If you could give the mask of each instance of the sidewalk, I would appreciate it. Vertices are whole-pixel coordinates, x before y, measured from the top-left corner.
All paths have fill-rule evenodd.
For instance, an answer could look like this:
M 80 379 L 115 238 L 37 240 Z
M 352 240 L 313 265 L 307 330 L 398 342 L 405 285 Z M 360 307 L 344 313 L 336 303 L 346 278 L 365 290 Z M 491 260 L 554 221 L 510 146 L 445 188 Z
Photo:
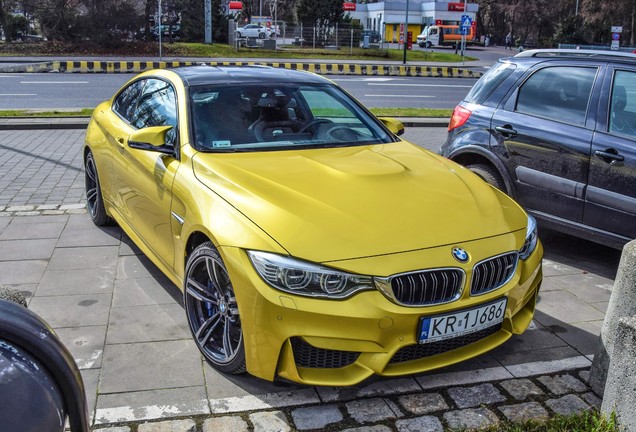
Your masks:
M 190 337 L 179 289 L 170 283 L 117 227 L 95 228 L 85 211 L 81 154 L 84 131 L 76 130 L 0 131 L 0 284 L 20 289 L 28 297 L 30 309 L 43 317 L 53 327 L 74 356 L 82 372 L 96 431 L 116 432 L 324 430 L 383 431 L 440 431 L 446 428 L 472 428 L 509 420 L 544 419 L 554 415 L 579 412 L 601 404 L 586 383 L 620 253 L 579 240 L 546 234 L 545 277 L 532 329 L 483 356 L 440 371 L 397 379 L 372 379 L 352 388 L 312 387 L 281 382 L 269 383 L 247 375 L 236 377 L 219 374 L 203 361 Z M 11 195 L 11 205 L 1 201 Z

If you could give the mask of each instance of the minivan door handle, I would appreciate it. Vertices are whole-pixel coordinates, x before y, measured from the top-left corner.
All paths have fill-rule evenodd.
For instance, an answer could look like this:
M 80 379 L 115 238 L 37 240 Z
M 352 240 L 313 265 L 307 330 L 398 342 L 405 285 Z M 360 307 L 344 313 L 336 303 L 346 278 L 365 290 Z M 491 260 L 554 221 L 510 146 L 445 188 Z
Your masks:
M 615 149 L 608 149 L 605 151 L 595 150 L 594 155 L 602 159 L 606 162 L 609 163 L 613 163 L 619 161 L 624 161 L 624 156 L 620 155 Z
M 509 138 L 517 135 L 517 130 L 513 129 L 511 125 L 507 125 L 503 126 L 498 126 L 494 129 L 505 137 Z

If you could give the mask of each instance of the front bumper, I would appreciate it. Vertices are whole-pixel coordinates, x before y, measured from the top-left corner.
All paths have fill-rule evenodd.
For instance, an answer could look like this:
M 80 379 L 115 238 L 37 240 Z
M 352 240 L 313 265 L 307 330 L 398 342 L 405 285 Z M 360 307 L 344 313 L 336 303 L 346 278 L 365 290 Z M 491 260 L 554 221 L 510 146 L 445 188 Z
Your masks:
M 339 386 L 354 385 L 373 375 L 398 376 L 422 372 L 446 366 L 477 356 L 498 346 L 515 334 L 521 334 L 531 322 L 542 277 L 541 261 L 543 250 L 540 242 L 528 260 L 520 261 L 513 277 L 502 287 L 482 295 L 472 297 L 466 288 L 459 299 L 450 303 L 420 307 L 401 306 L 389 300 L 379 291 L 361 292 L 345 300 L 327 300 L 296 296 L 275 290 L 264 283 L 256 273 L 244 251 L 236 248 L 221 248 L 222 253 L 236 292 L 245 343 L 247 370 L 253 375 L 269 380 L 279 377 L 305 384 Z M 463 336 L 419 345 L 417 331 L 422 316 L 443 314 L 474 307 L 504 297 L 508 299 L 504 320 L 500 325 Z M 448 247 L 338 263 L 338 269 L 373 275 L 372 268 L 381 268 L 387 275 L 418 269 L 415 263 L 430 263 L 429 268 L 444 267 L 450 265 Z M 465 284 L 470 284 L 471 266 L 482 259 L 500 254 L 503 247 L 519 244 L 514 235 L 509 235 L 468 243 L 462 246 L 471 251 L 472 259 L 465 267 L 466 277 Z

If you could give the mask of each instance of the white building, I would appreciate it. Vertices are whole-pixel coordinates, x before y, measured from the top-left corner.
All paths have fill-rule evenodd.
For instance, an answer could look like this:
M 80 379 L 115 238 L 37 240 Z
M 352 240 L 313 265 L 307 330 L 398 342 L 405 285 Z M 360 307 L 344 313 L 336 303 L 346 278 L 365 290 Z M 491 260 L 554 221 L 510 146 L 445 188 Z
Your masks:
M 392 0 L 381 2 L 369 2 L 361 3 L 362 0 L 357 0 L 355 11 L 351 10 L 348 11 L 354 19 L 358 19 L 365 29 L 376 30 L 382 34 L 384 41 L 389 42 L 399 41 L 400 24 L 405 22 L 408 1 L 408 31 L 412 32 L 413 41 L 425 26 L 433 24 L 439 24 L 460 25 L 461 15 L 467 15 L 475 22 L 478 7 L 478 3 L 466 3 L 462 1 L 424 0 Z

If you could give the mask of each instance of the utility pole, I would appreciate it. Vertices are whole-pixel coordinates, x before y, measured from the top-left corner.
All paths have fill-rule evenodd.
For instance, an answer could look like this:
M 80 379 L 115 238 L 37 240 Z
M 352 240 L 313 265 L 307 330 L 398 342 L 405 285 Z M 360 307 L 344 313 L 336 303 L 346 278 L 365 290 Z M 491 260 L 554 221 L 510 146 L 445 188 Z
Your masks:
M 205 0 L 204 8 L 205 20 L 204 18 L 205 26 L 205 44 L 211 44 L 212 42 L 212 0 Z

